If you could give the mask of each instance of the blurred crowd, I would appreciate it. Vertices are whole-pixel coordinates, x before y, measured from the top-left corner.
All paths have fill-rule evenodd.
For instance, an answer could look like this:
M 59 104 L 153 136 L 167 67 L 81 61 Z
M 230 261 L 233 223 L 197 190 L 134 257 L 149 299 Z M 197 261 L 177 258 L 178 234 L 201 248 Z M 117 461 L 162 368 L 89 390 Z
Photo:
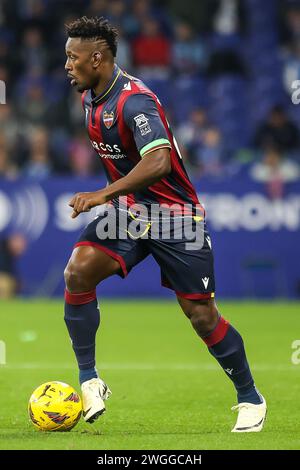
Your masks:
M 292 84 L 300 75 L 300 2 L 285 0 L 216 0 L 186 1 L 166 0 L 162 1 L 140 0 L 2 0 L 0 4 L 0 79 L 6 83 L 7 105 L 0 105 L 0 177 L 11 178 L 24 177 L 41 180 L 53 175 L 73 175 L 81 177 L 100 174 L 102 169 L 88 141 L 83 124 L 83 116 L 79 94 L 71 89 L 64 70 L 65 23 L 83 14 L 107 17 L 119 29 L 119 43 L 117 63 L 128 72 L 141 78 L 157 93 L 166 109 L 188 170 L 194 178 L 206 175 L 219 177 L 237 171 L 249 164 L 250 174 L 255 180 L 268 182 L 271 196 L 280 197 L 284 183 L 299 179 L 300 117 L 299 108 L 291 102 Z
M 4 238 L 0 239 L 0 299 L 9 298 L 15 295 L 20 291 L 21 285 L 21 281 L 18 274 L 17 264 L 16 261 L 24 252 L 26 250 L 27 244 L 26 238 L 21 233 L 11 233 L 10 235 Z

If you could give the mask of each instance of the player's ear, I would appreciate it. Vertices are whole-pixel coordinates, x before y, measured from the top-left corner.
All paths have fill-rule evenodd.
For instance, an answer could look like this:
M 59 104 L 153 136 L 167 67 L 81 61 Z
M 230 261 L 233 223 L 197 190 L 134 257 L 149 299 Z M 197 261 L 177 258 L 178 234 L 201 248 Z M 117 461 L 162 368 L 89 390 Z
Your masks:
M 92 59 L 92 63 L 95 68 L 99 66 L 101 62 L 102 58 L 102 53 L 99 51 L 95 51 L 94 53 L 93 51 Z

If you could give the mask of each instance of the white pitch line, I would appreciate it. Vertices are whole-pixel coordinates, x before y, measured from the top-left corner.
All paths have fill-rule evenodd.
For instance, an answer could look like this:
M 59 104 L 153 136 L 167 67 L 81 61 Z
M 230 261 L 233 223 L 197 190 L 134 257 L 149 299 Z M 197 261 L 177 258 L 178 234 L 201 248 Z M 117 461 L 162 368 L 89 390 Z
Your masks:
M 98 370 L 131 370 L 156 371 L 160 370 L 171 371 L 183 370 L 190 371 L 213 371 L 221 369 L 217 364 L 202 363 L 196 364 L 184 364 L 168 363 L 164 364 L 146 363 L 98 363 Z M 63 369 L 68 370 L 77 369 L 76 364 L 62 363 L 56 362 L 58 363 L 16 363 L 1 365 L 0 369 L 15 370 L 27 369 L 36 370 L 54 370 L 58 371 Z M 300 366 L 288 364 L 253 364 L 250 369 L 257 371 L 300 371 Z

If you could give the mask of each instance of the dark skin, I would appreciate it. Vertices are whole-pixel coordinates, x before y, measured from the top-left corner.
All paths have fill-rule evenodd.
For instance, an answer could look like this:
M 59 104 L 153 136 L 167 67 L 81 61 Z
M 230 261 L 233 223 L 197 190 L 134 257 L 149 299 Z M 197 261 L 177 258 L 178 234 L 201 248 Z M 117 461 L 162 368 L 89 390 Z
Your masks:
M 129 194 L 150 186 L 169 174 L 171 169 L 170 151 L 166 148 L 161 148 L 145 155 L 141 160 L 127 175 L 106 187 L 94 192 L 87 192 L 77 193 L 71 200 L 69 204 L 73 209 L 71 217 L 74 218 L 96 206 L 106 203 L 117 196 Z M 105 41 L 89 41 L 78 38 L 69 38 L 66 44 L 66 51 L 67 59 L 65 67 L 72 84 L 81 93 L 85 90 L 92 89 L 96 95 L 101 94 L 107 87 L 112 78 L 114 66 L 114 59 Z M 82 246 L 75 248 L 65 270 L 65 280 L 67 289 L 72 293 L 80 293 L 92 290 L 103 280 L 120 271 L 120 266 L 118 262 L 105 253 L 93 247 L 87 246 Z M 204 300 L 191 300 L 176 296 L 183 311 L 190 321 L 197 334 L 203 336 L 209 333 L 216 325 L 218 317 L 217 308 L 214 299 Z

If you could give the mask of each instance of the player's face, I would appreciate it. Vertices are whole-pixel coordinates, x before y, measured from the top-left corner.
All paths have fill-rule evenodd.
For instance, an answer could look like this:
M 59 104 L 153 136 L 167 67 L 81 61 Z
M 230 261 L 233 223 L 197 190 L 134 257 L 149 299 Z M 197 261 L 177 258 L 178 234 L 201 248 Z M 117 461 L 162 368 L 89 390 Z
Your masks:
M 67 58 L 65 66 L 65 70 L 68 72 L 68 76 L 71 80 L 71 85 L 77 88 L 78 92 L 82 92 L 88 89 L 94 88 L 97 84 L 99 78 L 97 72 L 93 66 L 93 48 L 92 43 L 81 41 L 81 38 L 68 38 L 66 45 L 66 52 Z

